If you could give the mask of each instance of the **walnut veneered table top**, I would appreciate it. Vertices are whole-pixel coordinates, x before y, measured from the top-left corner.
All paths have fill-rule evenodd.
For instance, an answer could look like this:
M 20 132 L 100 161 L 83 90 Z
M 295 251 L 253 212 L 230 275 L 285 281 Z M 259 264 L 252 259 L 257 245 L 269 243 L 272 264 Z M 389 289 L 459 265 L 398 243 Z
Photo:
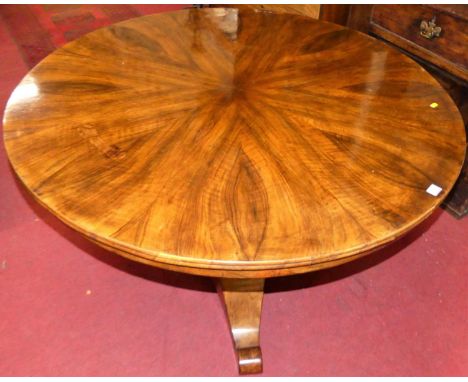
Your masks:
M 465 151 L 465 131 L 457 108 L 435 79 L 412 60 L 368 36 L 331 24 L 300 16 L 242 12 L 223 8 L 198 10 L 194 9 L 137 18 L 95 31 L 63 47 L 45 59 L 24 78 L 10 98 L 4 115 L 4 136 L 9 159 L 20 179 L 36 198 L 56 216 L 98 244 L 136 260 L 186 272 L 223 277 L 268 277 L 317 269 L 353 259 L 395 239 L 429 215 L 444 198 L 459 174 Z M 443 190 L 435 197 L 425 190 L 433 184 Z

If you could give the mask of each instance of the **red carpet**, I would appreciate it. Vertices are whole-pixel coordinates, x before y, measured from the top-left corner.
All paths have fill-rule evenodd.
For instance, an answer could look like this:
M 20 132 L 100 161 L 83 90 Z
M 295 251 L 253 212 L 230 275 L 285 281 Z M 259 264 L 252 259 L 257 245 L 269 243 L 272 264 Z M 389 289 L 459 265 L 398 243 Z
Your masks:
M 31 200 L 16 181 L 8 164 L 2 142 L 0 154 L 0 376 L 232 376 L 237 374 L 235 359 L 224 314 L 217 295 L 209 279 L 168 272 L 133 263 L 103 250 L 84 240 Z M 316 273 L 267 281 L 261 331 L 265 376 L 459 376 L 468 375 L 468 219 L 458 221 L 439 209 L 432 217 L 403 239 L 374 255 L 337 268 Z M 23 13 L 7 6 L 0 6 L 0 104 L 2 111 L 10 93 L 29 67 L 55 47 L 85 31 L 137 14 L 165 10 L 165 6 L 139 6 L 131 5 L 107 13 L 102 6 L 72 6 L 63 10 L 50 6 L 32 6 L 23 14 L 29 22 L 22 22 Z
M 56 48 L 93 30 L 121 21 L 146 14 L 175 10 L 185 7 L 180 5 L 139 5 L 117 4 L 91 5 L 70 4 L 66 5 L 54 4 L 38 5 L 0 5 L 1 16 L 12 38 L 17 45 L 24 60 L 29 67 L 33 66 Z

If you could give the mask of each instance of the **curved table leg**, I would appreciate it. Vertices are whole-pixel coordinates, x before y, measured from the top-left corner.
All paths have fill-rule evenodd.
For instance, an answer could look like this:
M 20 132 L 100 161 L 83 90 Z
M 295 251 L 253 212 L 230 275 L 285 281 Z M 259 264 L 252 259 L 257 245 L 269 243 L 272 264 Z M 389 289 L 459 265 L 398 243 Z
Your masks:
M 259 340 L 259 330 L 263 296 L 264 279 L 227 279 L 223 278 L 217 280 L 217 288 L 221 298 L 224 303 L 238 359 L 239 369 L 240 374 L 262 373 L 262 358 Z

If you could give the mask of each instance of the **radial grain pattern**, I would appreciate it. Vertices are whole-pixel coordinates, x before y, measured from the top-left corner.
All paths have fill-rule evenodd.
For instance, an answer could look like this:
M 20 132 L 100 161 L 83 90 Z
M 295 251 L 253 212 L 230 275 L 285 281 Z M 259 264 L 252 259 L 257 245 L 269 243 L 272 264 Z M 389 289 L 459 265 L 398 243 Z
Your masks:
M 103 246 L 137 260 L 172 269 L 225 277 L 261 277 L 306 271 L 356 257 L 398 237 L 428 216 L 447 194 L 459 174 L 465 151 L 464 128 L 457 109 L 438 83 L 415 62 L 370 37 L 333 24 L 299 16 L 248 12 L 220 8 L 216 9 L 194 9 L 133 19 L 91 33 L 57 50 L 38 65 L 24 78 L 9 99 L 4 118 L 4 136 L 9 158 L 20 179 L 40 203 L 65 222 Z M 432 183 L 443 189 L 437 197 L 425 192 Z

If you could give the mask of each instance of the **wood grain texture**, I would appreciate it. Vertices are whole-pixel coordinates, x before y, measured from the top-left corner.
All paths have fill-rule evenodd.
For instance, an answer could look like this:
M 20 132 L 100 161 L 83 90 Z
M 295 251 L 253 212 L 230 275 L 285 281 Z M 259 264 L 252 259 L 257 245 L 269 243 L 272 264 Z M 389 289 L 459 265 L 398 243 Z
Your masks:
M 357 4 L 349 6 L 349 11 L 346 24 L 345 25 L 349 28 L 360 31 L 364 33 L 369 33 L 370 22 L 371 20 L 372 12 L 374 5 L 370 4 Z
M 262 355 L 260 345 L 260 323 L 262 307 L 264 283 L 264 279 L 259 278 L 255 279 L 217 279 L 217 288 L 225 308 L 231 332 L 238 361 L 239 370 L 240 374 L 246 374 L 261 373 L 263 368 L 262 363 Z
M 433 66 L 426 66 L 426 69 L 437 79 L 454 101 L 458 108 L 465 125 L 465 133 L 468 133 L 468 84 Z M 450 193 L 444 200 L 441 206 L 453 215 L 452 216 L 460 219 L 464 217 L 468 216 L 468 157 L 465 157 L 465 161 L 462 168 L 461 173 Z
M 422 221 L 437 207 L 455 182 L 464 159 L 465 133 L 457 108 L 439 84 L 415 62 L 372 38 L 346 28 L 305 17 L 215 8 L 188 10 L 133 19 L 91 33 L 50 54 L 25 77 L 12 94 L 4 114 L 4 136 L 9 159 L 18 176 L 37 200 L 63 221 L 102 246 L 136 260 L 171 269 L 218 277 L 268 277 L 303 272 L 346 262 L 390 242 Z M 436 198 L 425 191 L 431 183 L 444 189 Z
M 465 124 L 465 132 L 468 132 L 468 105 L 467 101 L 468 91 L 467 86 L 468 72 L 466 65 L 462 66 L 454 62 L 467 62 L 466 50 L 463 41 L 467 39 L 468 11 L 468 5 L 403 5 L 399 6 L 391 5 L 351 5 L 347 23 L 348 27 L 367 33 L 371 33 L 385 39 L 402 49 L 406 49 L 404 53 L 422 65 L 441 84 L 457 105 Z M 441 205 L 454 216 L 460 218 L 468 214 L 468 160 L 466 159 L 458 179 L 450 193 Z M 417 33 L 418 25 L 423 18 L 430 19 L 434 17 L 443 30 L 440 36 L 432 40 L 425 39 Z
M 351 8 L 352 6 L 348 4 L 321 4 L 320 7 L 319 19 L 325 21 L 332 22 L 337 24 L 346 26 Z
M 231 5 L 219 4 L 214 4 L 210 7 L 217 7 L 236 8 L 240 10 L 250 10 L 258 12 L 269 12 L 283 14 L 292 14 L 306 16 L 318 19 L 321 12 L 323 6 L 319 4 L 235 4 Z
M 466 16 L 468 5 L 460 6 L 460 11 L 457 15 L 451 5 L 446 10 L 443 5 L 436 6 L 428 5 L 375 5 L 373 9 L 370 27 L 371 32 L 389 41 L 402 48 L 419 56 L 461 78 L 468 80 L 468 49 L 468 20 Z M 435 17 L 436 25 L 442 28 L 440 36 L 433 39 L 424 38 L 420 34 L 420 21 L 428 21 Z

